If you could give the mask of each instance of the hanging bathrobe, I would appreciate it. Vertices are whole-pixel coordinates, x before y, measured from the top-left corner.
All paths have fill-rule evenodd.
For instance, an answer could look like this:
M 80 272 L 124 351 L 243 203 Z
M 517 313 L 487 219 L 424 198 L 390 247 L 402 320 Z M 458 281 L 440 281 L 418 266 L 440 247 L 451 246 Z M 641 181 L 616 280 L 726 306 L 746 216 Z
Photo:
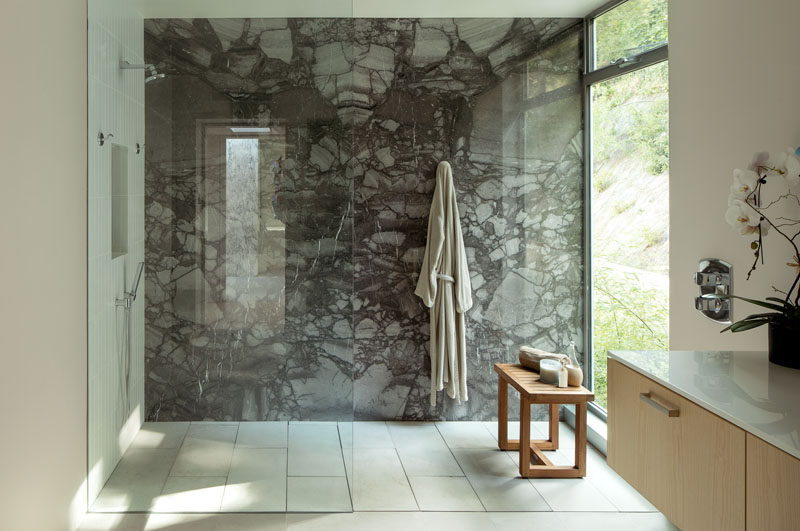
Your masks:
M 459 217 L 451 167 L 449 163 L 443 161 L 438 165 L 435 188 L 428 225 L 427 243 L 420 275 L 415 292 L 430 310 L 431 405 L 436 405 L 436 392 L 443 389 L 446 383 L 447 394 L 459 403 L 468 399 L 466 381 L 467 374 L 464 313 L 472 307 L 471 286 Z

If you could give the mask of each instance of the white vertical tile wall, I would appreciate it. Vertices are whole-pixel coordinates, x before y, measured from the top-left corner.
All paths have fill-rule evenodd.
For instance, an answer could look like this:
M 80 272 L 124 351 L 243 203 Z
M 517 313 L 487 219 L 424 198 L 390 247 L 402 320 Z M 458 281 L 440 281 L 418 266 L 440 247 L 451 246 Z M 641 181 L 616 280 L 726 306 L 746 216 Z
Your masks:
M 131 284 L 139 262 L 144 261 L 144 151 L 136 154 L 136 143 L 144 145 L 144 72 L 140 70 L 120 70 L 119 59 L 143 64 L 143 19 L 128 0 L 88 0 L 88 119 L 89 153 L 88 197 L 89 397 L 88 441 L 89 451 L 89 501 L 91 505 L 140 427 L 144 416 L 144 281 L 140 285 L 139 293 L 131 311 L 130 346 L 130 413 L 125 410 L 124 389 L 125 373 L 122 354 L 124 310 L 115 308 L 115 301 Z M 128 147 L 128 254 L 111 259 L 111 142 Z M 106 135 L 113 134 L 102 148 L 97 141 L 97 134 L 102 131 Z

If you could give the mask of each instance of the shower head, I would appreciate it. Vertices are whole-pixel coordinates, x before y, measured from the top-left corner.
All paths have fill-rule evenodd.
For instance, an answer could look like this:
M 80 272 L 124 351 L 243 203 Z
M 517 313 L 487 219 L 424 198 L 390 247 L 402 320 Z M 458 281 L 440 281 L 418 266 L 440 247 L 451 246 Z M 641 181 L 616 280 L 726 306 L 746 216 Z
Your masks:
M 127 70 L 131 69 L 136 70 L 146 70 L 147 76 L 145 79 L 145 84 L 155 80 L 164 78 L 165 74 L 161 73 L 161 74 L 158 73 L 155 65 L 150 63 L 140 64 L 133 64 L 125 60 L 121 59 L 119 63 L 120 69 Z

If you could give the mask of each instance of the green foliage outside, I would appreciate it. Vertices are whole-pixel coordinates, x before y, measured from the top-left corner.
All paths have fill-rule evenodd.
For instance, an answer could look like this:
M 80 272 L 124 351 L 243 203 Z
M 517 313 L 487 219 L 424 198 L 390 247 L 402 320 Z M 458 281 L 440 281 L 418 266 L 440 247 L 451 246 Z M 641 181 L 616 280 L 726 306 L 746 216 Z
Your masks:
M 652 189 L 664 189 L 664 179 L 668 178 L 669 149 L 668 140 L 668 64 L 664 62 L 595 84 L 591 91 L 593 186 L 593 233 L 604 235 L 593 243 L 596 253 L 593 258 L 593 291 L 594 343 L 593 362 L 595 402 L 607 408 L 607 350 L 658 350 L 668 348 L 668 291 L 665 276 L 668 266 L 664 250 L 668 240 L 668 212 L 652 211 L 654 203 L 641 199 Z M 595 20 L 595 54 L 598 68 L 653 48 L 667 41 L 667 0 L 630 0 Z M 638 263 L 631 256 L 646 252 L 652 260 Z
M 660 350 L 668 348 L 668 308 L 667 293 L 663 290 L 645 287 L 636 274 L 621 271 L 606 267 L 598 267 L 593 270 L 594 286 L 594 353 L 593 360 L 595 401 L 606 408 L 607 403 L 606 356 L 607 350 Z
M 641 53 L 667 42 L 668 36 L 667 18 L 668 0 L 628 0 L 627 2 L 596 18 L 594 27 L 596 67 L 605 66 L 616 60 Z
M 661 175 L 668 167 L 669 155 L 668 132 L 668 64 L 665 62 L 596 84 L 592 88 L 593 150 L 593 162 L 596 168 L 620 152 L 637 151 L 643 158 L 650 175 Z

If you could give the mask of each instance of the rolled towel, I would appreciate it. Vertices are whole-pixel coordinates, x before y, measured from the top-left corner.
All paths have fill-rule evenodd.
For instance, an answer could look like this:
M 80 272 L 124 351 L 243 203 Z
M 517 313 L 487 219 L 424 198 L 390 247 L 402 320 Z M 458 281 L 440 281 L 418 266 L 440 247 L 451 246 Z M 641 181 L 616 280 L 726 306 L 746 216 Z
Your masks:
M 551 359 L 561 363 L 563 359 L 565 363 L 569 364 L 569 357 L 563 354 L 553 353 L 547 352 L 527 346 L 521 346 L 519 352 L 519 358 L 520 364 L 527 368 L 537 371 L 539 371 L 539 362 L 543 359 Z

